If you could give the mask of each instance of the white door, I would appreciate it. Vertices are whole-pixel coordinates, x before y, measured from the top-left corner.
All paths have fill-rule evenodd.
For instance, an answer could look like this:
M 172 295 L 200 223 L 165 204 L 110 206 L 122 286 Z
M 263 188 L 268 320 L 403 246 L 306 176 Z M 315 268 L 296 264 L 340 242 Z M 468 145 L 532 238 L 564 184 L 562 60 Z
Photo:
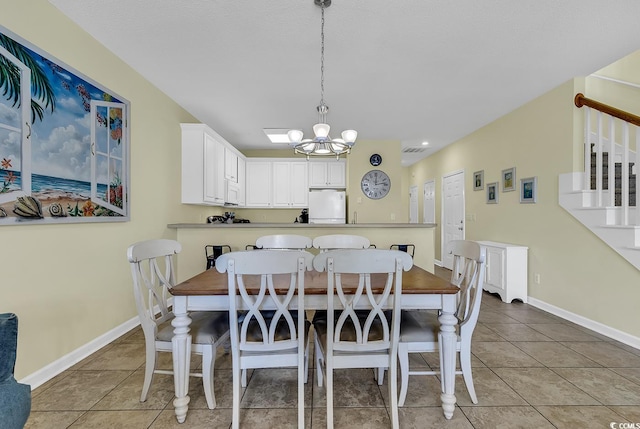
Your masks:
M 409 189 L 409 200 L 410 204 L 409 213 L 409 223 L 418 223 L 418 190 L 417 186 L 411 186 Z
M 433 179 L 424 183 L 423 192 L 423 223 L 435 223 L 435 180 Z
M 453 258 L 449 251 L 447 244 L 451 241 L 464 239 L 465 235 L 464 230 L 464 213 L 465 209 L 464 204 L 464 171 L 455 172 L 443 177 L 443 187 L 442 202 L 443 212 L 442 216 L 441 247 L 441 258 L 443 267 L 450 269 L 453 267 Z

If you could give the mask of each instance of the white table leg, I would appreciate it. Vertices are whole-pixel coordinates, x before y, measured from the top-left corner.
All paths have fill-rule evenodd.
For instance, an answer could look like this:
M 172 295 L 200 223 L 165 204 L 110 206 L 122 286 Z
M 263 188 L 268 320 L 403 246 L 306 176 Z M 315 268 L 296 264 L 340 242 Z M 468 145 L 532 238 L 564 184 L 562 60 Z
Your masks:
M 446 419 L 451 419 L 454 411 L 456 402 L 455 393 L 456 344 L 457 338 L 455 328 L 458 321 L 454 315 L 455 309 L 455 295 L 444 295 L 442 313 L 439 317 L 440 326 L 439 341 L 442 347 L 442 352 L 441 361 L 442 365 L 441 372 L 443 391 L 441 395 L 442 406 L 444 413 Z
M 185 421 L 190 400 L 188 395 L 189 385 L 190 362 L 191 350 L 191 338 L 189 325 L 191 321 L 186 312 L 188 296 L 174 296 L 174 310 L 175 317 L 171 322 L 174 329 L 174 335 L 172 339 L 173 353 L 173 363 L 175 394 L 176 397 L 173 402 L 177 421 L 182 424 Z

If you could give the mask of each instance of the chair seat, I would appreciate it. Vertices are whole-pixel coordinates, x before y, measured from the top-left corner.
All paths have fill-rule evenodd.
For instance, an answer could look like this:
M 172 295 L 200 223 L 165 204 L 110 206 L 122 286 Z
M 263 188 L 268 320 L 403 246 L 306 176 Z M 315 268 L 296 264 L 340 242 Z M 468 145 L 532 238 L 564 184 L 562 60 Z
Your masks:
M 203 311 L 190 313 L 189 316 L 192 320 L 190 326 L 190 332 L 193 344 L 214 344 L 224 335 L 229 331 L 228 312 L 223 312 Z M 156 339 L 158 341 L 171 342 L 174 334 L 174 328 L 170 323 L 166 323 L 159 330 Z

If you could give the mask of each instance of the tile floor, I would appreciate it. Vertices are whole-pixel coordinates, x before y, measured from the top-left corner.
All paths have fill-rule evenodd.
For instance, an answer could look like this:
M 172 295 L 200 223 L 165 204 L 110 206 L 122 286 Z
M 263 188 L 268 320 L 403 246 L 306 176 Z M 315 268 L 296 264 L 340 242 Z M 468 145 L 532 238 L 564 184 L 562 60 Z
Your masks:
M 440 407 L 438 378 L 431 376 L 411 376 L 406 404 L 400 411 L 401 428 L 528 428 L 609 428 L 612 423 L 640 423 L 640 350 L 625 345 L 518 301 L 508 304 L 502 303 L 497 296 L 485 293 L 472 347 L 474 380 L 479 401 L 476 406 L 471 403 L 461 377 L 456 380 L 457 406 L 452 420 L 445 421 Z M 139 403 L 144 370 L 145 351 L 142 332 L 138 327 L 33 391 L 32 414 L 26 426 L 31 429 L 82 428 L 229 428 L 231 423 L 231 381 L 230 358 L 222 353 L 216 363 L 215 390 L 218 406 L 212 411 L 207 409 L 200 380 L 192 378 L 190 388 L 191 403 L 186 422 L 180 425 L 176 422 L 172 405 L 173 381 L 171 376 L 156 374 L 147 402 Z M 294 369 L 254 370 L 242 399 L 241 426 L 254 429 L 296 427 L 296 386 Z M 335 428 L 389 428 L 386 381 L 380 388 L 373 380 L 373 372 L 369 370 L 343 370 L 336 375 Z M 310 380 L 306 387 L 307 428 L 326 428 L 325 390 L 317 387 L 310 370 Z M 412 365 L 438 366 L 437 355 L 425 354 L 412 356 Z M 170 355 L 163 353 L 161 362 L 164 367 L 171 368 Z M 442 276 L 449 276 L 445 271 L 437 269 Z

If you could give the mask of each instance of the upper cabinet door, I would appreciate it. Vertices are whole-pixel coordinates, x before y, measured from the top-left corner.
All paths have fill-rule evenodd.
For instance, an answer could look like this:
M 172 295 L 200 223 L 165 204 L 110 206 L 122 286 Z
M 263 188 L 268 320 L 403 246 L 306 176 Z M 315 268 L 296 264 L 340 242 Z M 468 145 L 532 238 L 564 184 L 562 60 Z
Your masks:
M 312 161 L 308 162 L 309 176 L 309 188 L 346 188 L 346 165 L 344 161 L 340 160 L 333 160 L 329 161 Z
M 204 141 L 204 178 L 203 201 L 215 204 L 224 204 L 225 196 L 225 186 L 223 173 L 225 164 L 225 148 L 222 143 L 218 142 L 209 135 L 205 134 Z
M 272 167 L 273 177 L 273 207 L 303 208 L 308 206 L 308 181 L 307 162 L 278 161 L 273 163 Z
M 233 182 L 238 183 L 238 157 L 236 153 L 232 150 L 228 148 L 225 148 L 225 165 L 224 169 L 225 173 L 225 178 Z
M 333 187 L 346 187 L 346 166 L 344 162 L 338 161 L 328 161 L 327 164 L 327 178 L 328 186 Z
M 268 161 L 253 161 L 247 160 L 246 165 L 246 207 L 272 207 L 272 195 L 271 191 L 272 175 L 271 171 L 272 163 Z

